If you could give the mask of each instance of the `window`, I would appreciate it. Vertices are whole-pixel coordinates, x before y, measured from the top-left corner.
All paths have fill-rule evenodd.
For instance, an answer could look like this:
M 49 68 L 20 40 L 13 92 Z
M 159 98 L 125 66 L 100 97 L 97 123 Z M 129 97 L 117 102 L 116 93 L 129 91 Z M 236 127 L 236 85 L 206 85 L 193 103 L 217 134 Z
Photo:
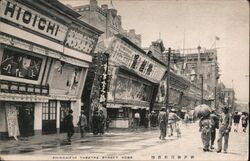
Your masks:
M 1 74 L 4 75 L 21 78 L 32 80 L 38 80 L 39 75 L 41 66 L 42 64 L 42 59 L 34 56 L 29 55 L 25 53 L 7 49 L 5 49 L 1 63 Z
M 56 120 L 56 101 L 49 101 L 49 103 L 43 103 L 42 106 L 42 120 Z

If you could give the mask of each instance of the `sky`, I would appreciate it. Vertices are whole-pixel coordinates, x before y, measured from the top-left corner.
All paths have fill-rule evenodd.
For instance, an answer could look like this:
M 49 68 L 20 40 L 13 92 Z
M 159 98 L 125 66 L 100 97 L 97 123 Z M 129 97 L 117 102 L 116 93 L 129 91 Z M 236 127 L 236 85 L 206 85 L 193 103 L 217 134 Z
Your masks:
M 220 38 L 216 43 L 218 59 L 221 74 L 220 81 L 224 83 L 227 88 L 234 88 L 236 96 L 238 102 L 249 103 L 249 2 L 246 0 L 165 0 L 112 0 L 114 8 L 118 10 L 118 14 L 122 16 L 122 27 L 127 30 L 131 29 L 135 29 L 136 33 L 142 35 L 142 47 L 149 47 L 152 41 L 156 41 L 160 37 L 163 41 L 166 48 L 178 49 L 187 48 L 195 48 L 199 45 L 204 48 L 210 49 L 214 42 L 216 36 Z M 62 3 L 76 6 L 89 4 L 89 0 L 60 0 Z M 110 4 L 110 0 L 100 0 L 97 5 L 106 4 Z

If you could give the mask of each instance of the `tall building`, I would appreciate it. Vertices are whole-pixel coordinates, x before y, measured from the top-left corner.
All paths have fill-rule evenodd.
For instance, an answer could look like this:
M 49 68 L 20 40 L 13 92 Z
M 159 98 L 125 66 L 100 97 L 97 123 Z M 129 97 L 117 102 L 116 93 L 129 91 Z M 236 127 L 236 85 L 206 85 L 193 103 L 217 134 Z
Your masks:
M 98 43 L 96 51 L 101 51 L 103 50 L 104 40 L 113 36 L 116 34 L 120 34 L 124 36 L 129 39 L 129 40 L 135 44 L 140 47 L 141 45 L 141 36 L 140 34 L 136 34 L 134 29 L 130 29 L 129 31 L 124 30 L 122 26 L 122 20 L 121 16 L 117 14 L 117 11 L 111 3 L 110 5 L 104 4 L 98 7 L 97 0 L 90 0 L 90 2 L 88 5 L 78 6 L 73 8 L 74 10 L 80 14 L 81 14 L 81 18 L 80 16 L 79 19 L 88 23 L 94 26 L 98 29 L 104 32 L 101 36 Z
M 73 122 L 76 127 L 81 108 L 81 97 L 89 65 L 92 61 L 91 53 L 94 51 L 99 36 L 102 32 L 92 26 L 77 19 L 80 15 L 56 0 L 51 1 L 41 0 L 31 1 L 21 0 L 17 1 L 11 0 L 1 0 L 0 3 L 0 60 L 1 64 L 0 77 L 0 138 L 15 136 L 25 136 L 65 132 L 65 123 L 63 119 L 70 109 L 72 109 L 74 118 Z
M 217 50 L 215 49 L 210 49 L 208 50 L 204 48 L 199 47 L 196 49 L 191 49 L 185 52 L 185 54 L 181 54 L 181 53 L 177 51 L 171 59 L 172 68 L 176 71 L 176 73 L 181 75 L 196 84 L 203 88 L 203 94 L 204 101 L 208 101 L 207 103 L 211 102 L 211 100 L 214 100 L 211 105 L 214 106 L 214 103 L 218 104 L 217 103 L 215 98 L 216 88 L 218 83 L 219 75 L 219 68 L 217 60 Z M 203 83 L 203 87 L 202 86 Z

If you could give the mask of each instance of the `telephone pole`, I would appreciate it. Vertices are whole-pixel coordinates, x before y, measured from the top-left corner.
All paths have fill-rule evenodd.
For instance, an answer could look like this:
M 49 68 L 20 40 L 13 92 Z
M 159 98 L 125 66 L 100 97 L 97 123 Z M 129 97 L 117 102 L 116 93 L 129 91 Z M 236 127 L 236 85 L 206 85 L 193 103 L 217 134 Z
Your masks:
M 171 52 L 171 48 L 168 49 L 167 65 L 167 86 L 166 101 L 166 111 L 169 107 L 169 89 L 170 75 L 170 60 Z

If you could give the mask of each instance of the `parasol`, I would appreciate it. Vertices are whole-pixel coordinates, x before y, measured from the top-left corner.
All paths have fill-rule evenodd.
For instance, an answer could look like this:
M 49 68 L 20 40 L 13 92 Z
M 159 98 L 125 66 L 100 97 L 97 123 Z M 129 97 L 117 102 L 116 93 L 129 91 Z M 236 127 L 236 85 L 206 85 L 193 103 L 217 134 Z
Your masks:
M 210 115 L 211 112 L 211 108 L 207 105 L 205 104 L 200 105 L 196 106 L 194 111 L 197 118 L 198 117 L 199 118 Z

